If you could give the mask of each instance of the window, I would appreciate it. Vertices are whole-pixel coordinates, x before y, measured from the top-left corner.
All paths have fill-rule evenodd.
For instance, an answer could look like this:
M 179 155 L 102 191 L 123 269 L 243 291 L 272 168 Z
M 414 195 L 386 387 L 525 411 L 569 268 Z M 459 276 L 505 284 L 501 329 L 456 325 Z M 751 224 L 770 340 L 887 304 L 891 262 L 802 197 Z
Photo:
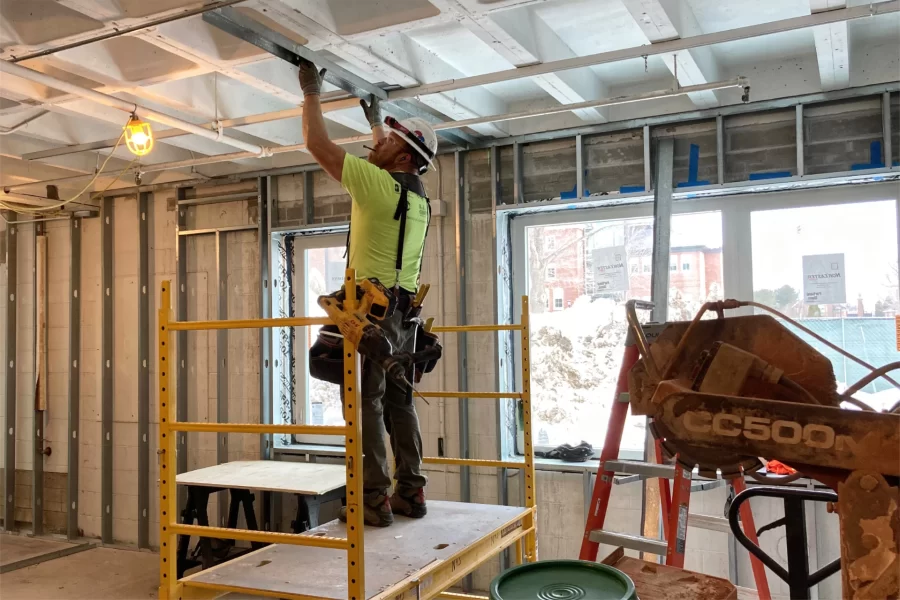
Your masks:
M 552 447 L 565 443 L 577 444 L 584 439 L 599 450 L 603 443 L 610 408 L 613 402 L 619 364 L 623 356 L 626 325 L 621 304 L 628 298 L 650 299 L 650 276 L 641 273 L 643 260 L 650 260 L 653 239 L 651 219 L 588 221 L 570 225 L 546 225 L 523 227 L 522 234 L 527 243 L 523 258 L 527 274 L 525 287 L 520 291 L 534 297 L 545 295 L 542 300 L 531 303 L 532 398 L 534 403 L 534 434 L 540 445 Z M 560 249 L 570 240 L 584 240 L 573 245 L 571 260 L 567 254 L 564 278 L 560 272 L 554 286 L 544 279 L 548 273 L 546 240 L 556 237 Z M 639 458 L 644 449 L 644 417 L 629 417 L 622 446 L 629 451 L 628 458 Z
M 670 278 L 667 320 L 691 320 L 704 302 L 724 299 L 724 271 L 722 251 L 722 213 L 717 211 L 673 215 L 671 230 L 671 256 L 674 264 L 682 266 L 678 275 Z M 704 317 L 711 318 L 716 317 L 714 312 L 708 312 Z
M 674 262 L 670 264 L 670 271 L 674 272 L 677 271 L 677 263 Z
M 897 227 L 895 200 L 755 211 L 751 213 L 753 299 L 794 318 L 829 341 L 878 367 L 897 360 L 895 320 L 898 308 Z M 840 392 L 863 377 L 869 370 L 800 333 L 805 340 L 831 360 Z M 877 410 L 889 409 L 900 397 L 900 391 L 882 378 L 877 378 L 853 396 Z M 828 284 L 816 284 L 814 275 L 838 272 L 843 277 L 831 279 Z
M 686 262 L 682 263 L 682 270 L 685 271 L 689 271 L 690 269 L 690 264 L 689 262 Z
M 554 309 L 556 310 L 564 308 L 565 291 L 561 288 L 554 288 L 553 292 L 554 302 Z
M 546 241 L 546 246 L 547 250 L 555 250 L 556 248 L 556 238 L 551 236 Z
M 602 447 L 625 342 L 624 301 L 631 299 L 650 300 L 651 288 L 653 232 L 652 219 L 642 217 L 583 221 L 571 224 L 546 224 L 547 216 L 525 216 L 513 230 L 513 240 L 521 250 L 513 268 L 514 292 L 542 298 L 530 304 L 532 397 L 534 404 L 534 433 L 541 446 L 554 447 L 564 443 L 577 444 L 584 439 L 598 449 Z M 669 301 L 669 318 L 691 319 L 701 304 L 711 295 L 718 298 L 722 288 L 722 235 L 721 212 L 673 214 L 672 237 L 674 268 L 686 261 L 691 263 L 690 277 L 673 277 Z M 565 239 L 582 240 L 566 264 L 566 275 L 553 282 L 547 281 L 547 237 L 557 238 L 561 248 Z M 640 459 L 645 441 L 644 417 L 628 417 L 622 440 L 623 456 Z M 702 248 L 717 261 L 708 274 L 698 266 L 700 260 L 680 247 Z M 638 316 L 649 319 L 649 312 L 641 311 Z M 603 215 L 605 208 L 589 213 Z
M 342 425 L 344 421 L 339 386 L 320 381 L 309 376 L 308 349 L 317 337 L 320 326 L 273 329 L 273 354 L 275 370 L 273 381 L 273 415 L 276 423 L 290 423 L 320 425 Z M 277 289 L 273 297 L 273 316 L 326 316 L 317 302 L 318 296 L 338 290 L 343 284 L 345 266 L 344 251 L 344 236 L 340 235 L 272 239 L 276 250 L 273 257 L 274 276 L 280 281 L 290 281 L 291 291 Z M 343 440 L 334 436 L 314 435 L 275 436 L 279 446 L 293 442 L 341 444 Z
M 551 279 L 551 280 L 556 278 L 556 270 L 555 266 L 551 266 L 547 267 L 547 273 L 546 275 L 547 279 Z

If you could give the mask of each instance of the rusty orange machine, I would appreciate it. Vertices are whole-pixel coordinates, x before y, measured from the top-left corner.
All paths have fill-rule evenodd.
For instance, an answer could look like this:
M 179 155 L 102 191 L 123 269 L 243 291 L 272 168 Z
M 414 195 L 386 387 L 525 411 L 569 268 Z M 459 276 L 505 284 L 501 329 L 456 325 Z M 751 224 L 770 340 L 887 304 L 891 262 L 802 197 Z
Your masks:
M 760 458 L 775 459 L 837 491 L 841 535 L 840 566 L 844 599 L 897 598 L 900 592 L 900 492 L 898 488 L 900 465 L 900 404 L 880 413 L 853 398 L 853 394 L 879 376 L 897 384 L 885 374 L 900 365 L 896 362 L 877 369 L 836 347 L 777 311 L 756 303 L 728 300 L 705 304 L 692 322 L 670 323 L 652 343 L 647 340 L 634 310 L 651 306 L 634 300 L 628 304 L 628 323 L 637 337 L 641 359 L 629 373 L 629 390 L 632 413 L 651 416 L 651 430 L 661 442 L 665 455 L 689 469 L 697 466 L 702 474 L 715 476 L 717 470 L 724 477 L 756 472 L 764 466 Z M 830 361 L 786 326 L 788 322 L 871 370 L 870 374 L 840 394 Z M 724 317 L 726 310 L 752 305 L 776 314 Z M 719 314 L 717 319 L 701 319 L 709 310 Z M 842 403 L 854 404 L 858 408 L 841 408 Z M 807 586 L 814 584 L 814 577 L 805 580 Z

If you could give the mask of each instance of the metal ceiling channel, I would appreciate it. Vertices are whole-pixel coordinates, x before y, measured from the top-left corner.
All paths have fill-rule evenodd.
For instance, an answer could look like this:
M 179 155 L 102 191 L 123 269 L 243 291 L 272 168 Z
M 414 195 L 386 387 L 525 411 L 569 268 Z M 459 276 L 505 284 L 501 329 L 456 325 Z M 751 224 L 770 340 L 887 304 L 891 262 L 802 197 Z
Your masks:
M 202 18 L 206 22 L 237 38 L 256 46 L 285 61 L 298 66 L 301 59 L 306 59 L 324 70 L 323 80 L 357 97 L 366 100 L 375 97 L 385 102 L 389 102 L 388 91 L 359 77 L 339 65 L 304 46 L 298 44 L 284 35 L 251 18 L 231 8 L 225 8 L 204 13 Z M 410 101 L 393 101 L 393 108 L 407 116 L 421 117 L 432 123 L 443 123 L 442 119 L 420 108 Z M 470 144 L 478 143 L 479 139 L 463 132 L 437 132 L 444 138 L 458 146 L 465 148 Z
M 326 70 L 324 74 L 324 80 L 360 98 L 368 99 L 373 96 L 385 102 L 389 97 L 386 91 L 348 71 L 339 65 L 320 56 L 312 50 L 296 43 L 288 37 L 245 15 L 232 8 L 222 8 L 215 11 L 205 12 L 202 17 L 204 21 L 234 36 L 258 47 L 294 65 L 299 65 L 301 59 L 305 59 Z

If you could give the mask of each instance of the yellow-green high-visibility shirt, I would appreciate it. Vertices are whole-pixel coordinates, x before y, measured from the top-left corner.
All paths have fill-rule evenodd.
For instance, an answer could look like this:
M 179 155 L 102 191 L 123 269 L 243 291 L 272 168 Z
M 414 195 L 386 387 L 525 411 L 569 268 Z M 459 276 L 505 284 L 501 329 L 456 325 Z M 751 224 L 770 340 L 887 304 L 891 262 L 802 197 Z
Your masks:
M 352 198 L 349 257 L 348 266 L 356 270 L 357 280 L 376 278 L 389 288 L 397 283 L 396 265 L 400 220 L 394 218 L 402 188 L 387 171 L 348 153 L 344 159 L 341 184 Z M 399 285 L 407 291 L 415 292 L 418 286 L 424 242 L 428 225 L 428 207 L 426 199 L 410 191 L 407 195 L 408 207 Z

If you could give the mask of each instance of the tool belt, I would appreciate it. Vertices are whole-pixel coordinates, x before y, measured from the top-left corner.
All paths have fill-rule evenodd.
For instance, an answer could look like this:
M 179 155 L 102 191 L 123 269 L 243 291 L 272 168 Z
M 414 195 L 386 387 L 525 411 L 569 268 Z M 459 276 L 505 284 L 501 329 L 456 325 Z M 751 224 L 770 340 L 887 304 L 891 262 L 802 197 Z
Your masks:
M 316 339 L 309 351 L 309 371 L 311 376 L 320 380 L 339 385 L 343 385 L 343 336 L 336 324 L 327 324 L 320 328 Z M 412 295 L 402 293 L 399 297 L 389 292 L 390 303 L 382 313 L 370 314 L 379 320 L 390 318 L 397 311 L 404 313 L 409 309 Z M 339 301 L 343 301 L 344 289 L 333 294 Z M 363 289 L 357 286 L 357 301 L 361 300 L 364 294 Z M 377 285 L 383 287 L 377 279 L 369 279 Z

